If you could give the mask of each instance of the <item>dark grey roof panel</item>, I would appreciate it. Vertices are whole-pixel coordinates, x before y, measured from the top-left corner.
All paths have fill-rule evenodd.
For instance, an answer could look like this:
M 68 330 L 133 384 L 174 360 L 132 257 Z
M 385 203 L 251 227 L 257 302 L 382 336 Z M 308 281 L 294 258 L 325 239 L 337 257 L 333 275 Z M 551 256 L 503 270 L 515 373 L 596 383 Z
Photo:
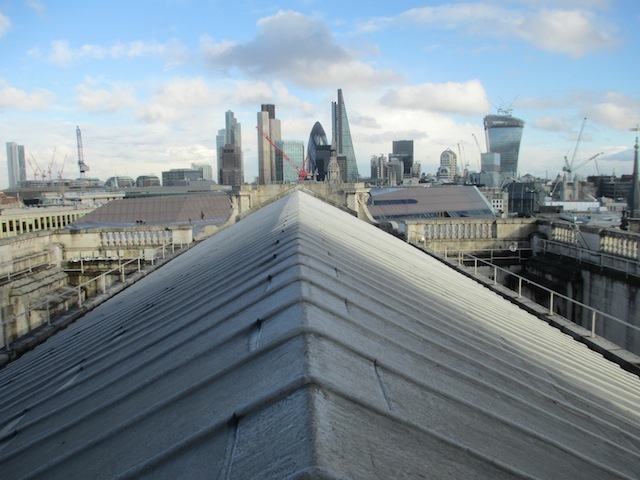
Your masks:
M 5 478 L 374 478 L 635 478 L 640 460 L 640 379 L 478 284 L 397 239 L 299 190 L 207 239 L 86 315 L 83 319 L 0 371 L 0 470 Z

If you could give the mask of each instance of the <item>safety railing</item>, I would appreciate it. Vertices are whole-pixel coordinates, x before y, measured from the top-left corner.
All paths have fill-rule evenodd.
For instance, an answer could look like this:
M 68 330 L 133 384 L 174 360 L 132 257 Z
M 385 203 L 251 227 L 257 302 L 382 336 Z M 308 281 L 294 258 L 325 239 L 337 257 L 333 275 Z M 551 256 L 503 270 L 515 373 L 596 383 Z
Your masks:
M 610 321 L 618 323 L 637 332 L 640 332 L 640 327 L 615 317 L 546 287 L 504 268 L 498 266 L 490 261 L 462 251 L 450 248 L 446 248 L 441 252 L 447 260 L 452 258 L 457 262 L 458 266 L 462 266 L 472 268 L 474 275 L 478 274 L 479 267 L 486 267 L 492 273 L 493 281 L 493 286 L 498 285 L 498 275 L 502 274 L 504 278 L 510 276 L 515 279 L 516 289 L 509 288 L 517 294 L 517 298 L 526 298 L 539 304 L 548 309 L 548 315 L 556 315 L 557 300 L 561 299 L 574 306 L 582 308 L 587 312 L 590 319 L 590 337 L 596 336 L 596 326 L 599 321 Z M 541 304 L 534 298 L 529 298 L 523 295 L 525 285 L 533 287 L 539 291 L 544 292 L 548 295 L 548 304 Z M 500 282 L 503 287 L 506 282 Z
M 94 283 L 96 284 L 95 292 L 107 293 L 107 277 L 117 275 L 124 284 L 127 273 L 140 272 L 145 261 L 145 253 L 126 261 L 120 259 L 117 266 L 73 287 L 55 293 L 49 294 L 46 300 L 29 307 L 23 312 L 0 322 L 2 338 L 2 345 L 6 351 L 11 350 L 11 343 L 45 323 L 51 325 L 52 308 L 67 301 L 71 301 L 80 309 L 88 298 L 85 294 Z M 160 247 L 153 249 L 154 253 L 149 260 L 151 265 L 155 265 L 156 258 L 165 259 L 169 248 L 171 252 L 175 252 L 173 244 L 165 244 Z M 26 333 L 12 335 L 9 331 L 10 326 L 17 324 L 23 318 L 26 325 Z M 36 311 L 42 311 L 46 320 L 33 325 L 32 317 Z
M 9 281 L 14 278 L 22 275 L 26 273 L 32 273 L 34 269 L 37 269 L 51 264 L 54 253 L 52 250 L 44 250 L 44 251 L 18 258 L 12 259 L 8 262 L 3 262 L 0 266 L 0 281 Z

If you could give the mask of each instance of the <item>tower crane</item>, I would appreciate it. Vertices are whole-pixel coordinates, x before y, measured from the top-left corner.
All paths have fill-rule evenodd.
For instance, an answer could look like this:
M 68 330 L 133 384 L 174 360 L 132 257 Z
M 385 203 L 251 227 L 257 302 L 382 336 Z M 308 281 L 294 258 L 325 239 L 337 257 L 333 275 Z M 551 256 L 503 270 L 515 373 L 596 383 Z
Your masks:
M 85 172 L 89 170 L 89 166 L 85 164 L 84 160 L 82 140 L 82 133 L 78 125 L 76 131 L 77 140 L 78 162 L 79 169 L 81 178 L 84 179 L 85 175 Z
M 306 158 L 304 161 L 302 167 L 299 166 L 291 160 L 289 156 L 280 148 L 276 145 L 268 135 L 261 130 L 259 126 L 256 126 L 256 128 L 260 133 L 274 148 L 280 152 L 285 160 L 296 170 L 298 177 L 298 182 L 302 182 L 308 179 L 309 175 L 305 168 Z
M 51 160 L 48 168 L 49 180 L 51 184 L 53 184 L 52 177 L 52 169 L 57 147 L 54 147 L 54 148 Z M 44 180 L 44 175 L 43 177 L 43 182 Z
M 65 156 L 63 160 L 61 168 L 58 172 L 58 178 L 60 183 L 62 183 L 62 177 L 66 161 L 68 155 L 68 151 L 66 154 L 65 152 Z
M 39 167 L 35 158 L 32 153 L 30 155 L 33 160 L 33 165 L 30 159 L 27 157 L 28 162 L 32 170 L 33 170 L 34 180 L 37 181 L 39 175 L 40 167 Z

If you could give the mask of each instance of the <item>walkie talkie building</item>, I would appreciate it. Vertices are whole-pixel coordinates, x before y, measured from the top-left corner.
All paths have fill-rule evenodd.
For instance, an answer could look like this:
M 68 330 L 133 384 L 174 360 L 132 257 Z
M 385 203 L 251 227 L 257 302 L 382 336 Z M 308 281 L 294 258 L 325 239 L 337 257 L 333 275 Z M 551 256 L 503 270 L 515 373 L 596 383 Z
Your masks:
M 516 177 L 518 170 L 518 163 L 519 151 L 525 122 L 508 114 L 500 114 L 496 115 L 487 115 L 484 119 L 484 124 L 485 134 L 488 152 L 500 154 L 500 173 L 503 178 L 511 176 Z

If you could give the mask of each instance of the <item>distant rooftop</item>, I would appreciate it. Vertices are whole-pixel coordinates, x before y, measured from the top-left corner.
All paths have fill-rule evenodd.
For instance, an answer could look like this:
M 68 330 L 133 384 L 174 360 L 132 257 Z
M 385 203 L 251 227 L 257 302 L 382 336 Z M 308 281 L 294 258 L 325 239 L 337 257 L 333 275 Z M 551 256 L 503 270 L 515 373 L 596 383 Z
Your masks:
M 491 205 L 477 187 L 472 186 L 444 185 L 427 187 L 422 186 L 410 187 L 373 188 L 367 206 L 370 213 L 376 221 L 387 221 L 428 218 L 452 217 L 494 218 Z
M 172 225 L 194 223 L 202 223 L 219 225 L 224 223 L 229 219 L 231 212 L 231 203 L 227 194 L 203 194 L 201 195 L 181 195 L 128 198 L 114 200 L 93 211 L 67 227 L 77 229 L 89 228 L 112 227 L 117 226 L 122 227 L 133 226 L 141 224 L 152 225 Z

